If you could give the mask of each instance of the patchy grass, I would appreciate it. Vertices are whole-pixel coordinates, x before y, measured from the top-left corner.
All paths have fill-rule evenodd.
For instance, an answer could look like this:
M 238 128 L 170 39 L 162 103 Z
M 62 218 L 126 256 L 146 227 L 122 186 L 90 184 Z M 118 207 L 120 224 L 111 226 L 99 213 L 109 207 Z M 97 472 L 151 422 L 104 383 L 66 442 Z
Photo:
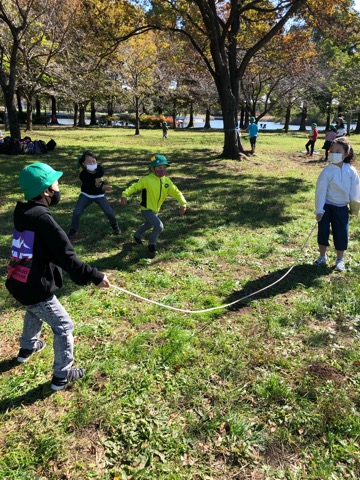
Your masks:
M 163 143 L 161 131 L 145 131 L 138 137 L 127 129 L 49 128 L 32 133 L 32 138 L 56 139 L 57 149 L 44 157 L 2 156 L 0 215 L 1 288 L 0 416 L 3 427 L 0 434 L 0 477 L 8 480 L 69 479 L 192 479 L 287 479 L 291 480 L 360 478 L 359 353 L 360 314 L 359 303 L 359 221 L 353 218 L 350 228 L 350 247 L 346 255 L 347 271 L 337 275 L 330 267 L 316 268 L 311 265 L 317 255 L 316 232 L 308 239 L 314 224 L 314 184 L 324 164 L 320 154 L 310 159 L 302 155 L 307 135 L 268 133 L 259 135 L 257 155 L 242 162 L 219 159 L 224 135 L 220 132 L 170 131 L 168 140 Z M 52 213 L 67 232 L 79 190 L 76 156 L 88 148 L 97 152 L 113 189 L 109 195 L 123 232 L 120 238 L 112 236 L 105 216 L 93 205 L 85 212 L 74 247 L 80 257 L 108 274 L 112 284 L 174 307 L 196 310 L 227 304 L 248 296 L 231 307 L 202 314 L 184 314 L 146 303 L 111 288 L 107 290 L 76 286 L 65 276 L 65 286 L 58 295 L 75 322 L 75 363 L 88 369 L 84 380 L 57 394 L 49 389 L 53 360 L 51 331 L 45 324 L 43 334 L 48 347 L 23 366 L 16 363 L 23 312 L 4 287 L 12 230 L 12 212 L 16 201 L 22 197 L 16 179 L 23 166 L 36 160 L 45 161 L 64 172 L 61 182 L 62 202 Z M 171 163 L 169 174 L 185 195 L 190 205 L 184 218 L 177 216 L 177 205 L 169 198 L 160 213 L 165 226 L 159 245 L 159 254 L 151 259 L 146 248 L 132 243 L 132 235 L 141 220 L 135 196 L 125 207 L 119 201 L 123 189 L 146 171 L 151 154 L 164 153 Z M 360 153 L 360 138 L 352 137 L 355 152 Z M 316 144 L 321 153 L 322 137 Z

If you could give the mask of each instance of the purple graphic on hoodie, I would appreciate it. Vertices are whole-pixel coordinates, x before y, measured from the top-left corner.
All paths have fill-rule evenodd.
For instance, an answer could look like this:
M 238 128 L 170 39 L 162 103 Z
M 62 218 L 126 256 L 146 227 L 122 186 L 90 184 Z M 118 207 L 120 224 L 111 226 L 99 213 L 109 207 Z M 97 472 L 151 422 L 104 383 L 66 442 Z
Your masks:
M 32 264 L 33 248 L 35 233 L 31 231 L 18 232 L 15 228 L 13 232 L 12 255 L 8 268 L 8 278 L 12 277 L 12 278 L 21 282 L 26 283 Z

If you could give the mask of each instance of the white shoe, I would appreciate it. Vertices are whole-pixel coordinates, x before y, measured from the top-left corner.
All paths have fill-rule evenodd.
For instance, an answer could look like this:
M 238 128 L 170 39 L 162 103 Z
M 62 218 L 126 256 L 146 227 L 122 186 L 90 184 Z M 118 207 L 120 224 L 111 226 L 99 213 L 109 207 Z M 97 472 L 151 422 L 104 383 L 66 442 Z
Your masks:
M 313 263 L 313 265 L 325 265 L 327 262 L 327 257 L 325 256 L 319 256 Z
M 343 259 L 336 259 L 335 271 L 340 272 L 341 272 L 345 270 L 345 264 Z

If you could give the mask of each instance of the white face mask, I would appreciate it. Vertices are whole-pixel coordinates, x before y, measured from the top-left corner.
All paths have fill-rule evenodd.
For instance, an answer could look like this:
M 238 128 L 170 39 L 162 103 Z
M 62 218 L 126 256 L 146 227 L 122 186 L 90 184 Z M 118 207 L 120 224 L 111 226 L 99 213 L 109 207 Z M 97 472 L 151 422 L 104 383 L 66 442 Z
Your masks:
M 334 153 L 330 152 L 328 156 L 328 159 L 329 163 L 335 163 L 333 164 L 341 163 L 343 160 L 343 155 L 340 153 Z
M 91 171 L 95 171 L 97 168 L 97 164 L 87 164 L 86 167 L 87 170 L 93 172 Z

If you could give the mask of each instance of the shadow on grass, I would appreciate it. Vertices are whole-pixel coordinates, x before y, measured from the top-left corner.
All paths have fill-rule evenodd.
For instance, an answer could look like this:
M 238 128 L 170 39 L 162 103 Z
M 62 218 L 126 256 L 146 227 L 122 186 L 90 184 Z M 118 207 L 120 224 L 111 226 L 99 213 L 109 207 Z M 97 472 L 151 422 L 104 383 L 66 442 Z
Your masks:
M 8 412 L 19 407 L 24 406 L 32 405 L 47 398 L 54 393 L 49 387 L 49 382 L 45 382 L 20 395 L 16 397 L 0 400 L 0 414 Z
M 185 150 L 170 155 L 171 166 L 169 176 L 184 194 L 190 207 L 184 217 L 176 217 L 177 205 L 173 198 L 165 202 L 160 216 L 166 228 L 160 238 L 163 247 L 186 248 L 186 238 L 204 235 L 204 227 L 208 230 L 226 227 L 230 224 L 253 229 L 287 224 L 290 218 L 285 212 L 288 205 L 297 194 L 309 191 L 314 186 L 301 178 L 258 175 L 254 176 L 242 174 L 240 170 L 229 168 L 226 160 L 217 161 L 213 150 L 206 147 L 193 150 L 190 157 Z M 142 222 L 137 195 L 133 196 L 127 206 L 120 206 L 119 200 L 121 191 L 140 177 L 148 173 L 149 150 L 139 148 L 135 163 L 133 150 L 122 152 L 120 159 L 117 151 L 113 149 L 102 149 L 101 156 L 105 169 L 105 176 L 115 178 L 112 182 L 113 190 L 107 198 L 114 209 L 123 233 L 119 238 L 110 238 L 111 233 L 108 221 L 95 203 L 88 208 L 82 217 L 79 232 L 80 239 L 73 245 L 80 258 L 82 249 L 96 257 L 98 252 L 105 252 L 104 256 L 88 263 L 100 269 L 116 269 L 127 271 L 136 268 L 140 260 L 149 256 L 146 251 L 137 249 L 130 243 L 133 233 Z M 18 198 L 22 199 L 18 181 L 18 175 L 23 166 L 34 161 L 48 161 L 54 168 L 64 171 L 60 184 L 81 190 L 75 156 L 71 157 L 71 147 L 65 149 L 57 149 L 52 155 L 41 158 L 10 156 L 6 158 L 2 187 L 4 192 L 19 193 Z M 0 257 L 6 259 L 10 257 L 11 242 L 10 238 L 13 228 L 12 214 L 15 202 L 3 196 L 0 201 L 11 202 L 7 211 L 0 214 L 0 234 L 9 235 L 9 245 L 0 246 Z M 52 209 L 53 216 L 66 232 L 69 228 L 73 209 L 77 200 L 67 198 L 63 195 L 60 205 Z M 6 264 L 0 266 L 0 275 L 6 275 Z M 118 249 L 118 253 L 105 253 Z
M 334 269 L 324 266 L 319 267 L 307 264 L 301 264 L 295 266 L 283 280 L 279 280 L 289 271 L 289 268 L 279 270 L 252 281 L 247 282 L 243 289 L 234 292 L 228 297 L 224 303 L 228 304 L 251 294 L 251 296 L 238 303 L 231 306 L 228 310 L 236 311 L 255 300 L 270 298 L 290 291 L 299 285 L 309 288 L 322 276 L 330 274 Z M 278 281 L 279 282 L 269 288 L 268 287 Z M 262 289 L 266 289 L 258 293 L 255 293 Z

